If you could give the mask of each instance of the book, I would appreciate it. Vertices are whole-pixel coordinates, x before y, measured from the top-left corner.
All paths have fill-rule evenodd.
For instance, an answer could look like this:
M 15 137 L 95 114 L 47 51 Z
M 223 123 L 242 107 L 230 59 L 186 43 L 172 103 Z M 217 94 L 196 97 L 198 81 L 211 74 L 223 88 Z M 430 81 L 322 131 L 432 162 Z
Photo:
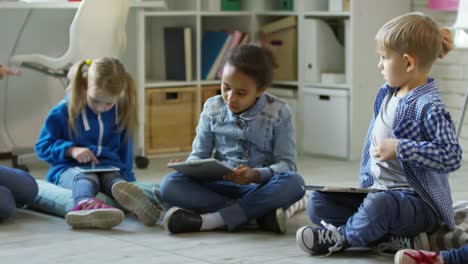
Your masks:
M 304 185 L 303 188 L 305 190 L 319 191 L 326 192 L 332 192 L 353 193 L 369 193 L 381 191 L 381 190 L 370 188 L 347 187 L 340 187 L 324 186 L 308 185 Z
M 233 38 L 233 33 L 229 34 L 221 50 L 216 57 L 216 58 L 206 78 L 206 80 L 214 80 L 218 71 L 219 68 L 222 62 L 224 57 L 228 50 Z
M 210 72 L 219 54 L 222 50 L 228 41 L 229 35 L 227 32 L 217 31 L 207 31 L 204 35 L 202 40 L 201 61 L 201 75 L 202 79 L 206 80 L 208 75 Z
M 240 9 L 240 0 L 219 0 L 217 1 L 221 1 L 221 10 L 224 11 L 239 11 Z
M 191 32 L 191 28 L 187 27 L 168 27 L 164 29 L 164 45 L 165 55 L 166 77 L 167 80 L 171 80 L 192 81 L 192 71 Z
M 224 66 L 227 53 L 233 48 L 239 45 L 243 38 L 244 34 L 243 32 L 236 30 L 232 33 L 232 40 L 228 49 L 225 53 L 218 68 L 217 74 L 217 78 L 220 79 L 222 78 L 222 73 Z

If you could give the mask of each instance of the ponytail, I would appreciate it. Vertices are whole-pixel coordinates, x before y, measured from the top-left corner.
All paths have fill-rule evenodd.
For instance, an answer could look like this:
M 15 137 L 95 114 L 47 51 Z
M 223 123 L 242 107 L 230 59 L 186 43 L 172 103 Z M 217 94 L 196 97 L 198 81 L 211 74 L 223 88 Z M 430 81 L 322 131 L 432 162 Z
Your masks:
M 76 119 L 86 105 L 86 96 L 85 89 L 83 89 L 87 84 L 87 74 L 89 66 L 87 65 L 85 60 L 82 60 L 71 67 L 69 75 L 70 81 L 70 88 L 68 107 L 68 125 L 70 129 L 70 134 L 72 131 L 76 133 Z
M 125 83 L 122 95 L 120 96 L 117 104 L 118 110 L 118 118 L 117 122 L 119 125 L 119 129 L 122 130 L 127 129 L 127 135 L 133 135 L 137 129 L 138 123 L 137 107 L 136 88 L 135 82 L 131 75 L 127 72 L 125 72 Z

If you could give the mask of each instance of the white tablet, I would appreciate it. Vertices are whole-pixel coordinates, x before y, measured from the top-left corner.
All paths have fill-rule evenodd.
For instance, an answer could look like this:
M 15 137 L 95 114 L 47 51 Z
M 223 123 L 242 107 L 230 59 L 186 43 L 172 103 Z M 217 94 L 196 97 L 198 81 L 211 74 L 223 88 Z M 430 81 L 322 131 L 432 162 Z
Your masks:
M 223 176 L 230 172 L 232 172 L 232 168 L 229 167 L 216 159 L 210 158 L 211 159 L 193 160 L 180 162 L 170 163 L 169 162 L 168 167 L 174 169 L 179 172 L 183 174 L 198 180 L 205 181 L 218 181 L 223 180 Z
M 88 172 L 86 173 L 93 172 L 106 172 L 119 171 L 121 170 L 117 167 L 108 165 L 97 165 L 95 166 L 77 166 L 76 168 L 80 170 L 82 172 Z
M 327 192 L 333 192 L 352 193 L 369 193 L 381 191 L 377 189 L 367 188 L 347 187 L 338 187 L 324 186 L 308 185 L 304 185 L 303 188 L 305 190 L 309 190 Z

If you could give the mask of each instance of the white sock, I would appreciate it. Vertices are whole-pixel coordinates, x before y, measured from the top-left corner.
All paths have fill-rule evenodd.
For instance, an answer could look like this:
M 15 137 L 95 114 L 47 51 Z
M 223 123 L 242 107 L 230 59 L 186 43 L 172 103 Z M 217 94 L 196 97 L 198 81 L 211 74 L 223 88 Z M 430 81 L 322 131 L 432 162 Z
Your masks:
M 201 230 L 211 230 L 225 226 L 224 225 L 224 221 L 220 213 L 218 212 L 213 213 L 203 214 L 201 215 L 202 219 L 202 223 Z

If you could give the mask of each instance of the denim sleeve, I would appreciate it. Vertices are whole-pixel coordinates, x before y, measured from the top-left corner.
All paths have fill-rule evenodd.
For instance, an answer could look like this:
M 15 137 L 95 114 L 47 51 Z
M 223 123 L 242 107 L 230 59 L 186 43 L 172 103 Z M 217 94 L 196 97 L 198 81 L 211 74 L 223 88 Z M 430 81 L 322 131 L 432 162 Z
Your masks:
M 405 139 L 400 139 L 397 149 L 397 157 L 401 160 L 419 166 L 442 173 L 448 173 L 457 170 L 461 165 L 462 155 L 462 151 L 456 137 L 454 128 L 449 113 L 441 106 L 431 107 L 426 114 L 422 123 L 422 133 L 426 136 L 426 141 L 416 141 Z
M 292 117 L 288 105 L 286 105 L 279 111 L 279 117 L 273 128 L 273 155 L 274 160 L 272 164 L 265 168 L 259 168 L 255 169 L 260 173 L 262 183 L 268 182 L 272 175 L 283 172 L 296 171 L 296 152 L 295 133 L 292 121 Z
M 49 114 L 45 121 L 40 133 L 38 140 L 35 145 L 35 151 L 39 158 L 51 164 L 55 164 L 62 163 L 69 159 L 66 155 L 67 150 L 75 144 L 69 139 L 68 132 L 68 126 L 65 115 L 66 113 L 59 110 L 61 109 L 54 108 Z
M 187 160 L 194 160 L 210 158 L 212 156 L 212 152 L 214 147 L 214 134 L 211 129 L 211 121 L 210 123 L 211 118 L 209 114 L 209 107 L 206 103 L 204 109 L 200 116 L 199 122 L 196 131 L 196 136 L 192 144 L 192 153 L 188 156 Z

